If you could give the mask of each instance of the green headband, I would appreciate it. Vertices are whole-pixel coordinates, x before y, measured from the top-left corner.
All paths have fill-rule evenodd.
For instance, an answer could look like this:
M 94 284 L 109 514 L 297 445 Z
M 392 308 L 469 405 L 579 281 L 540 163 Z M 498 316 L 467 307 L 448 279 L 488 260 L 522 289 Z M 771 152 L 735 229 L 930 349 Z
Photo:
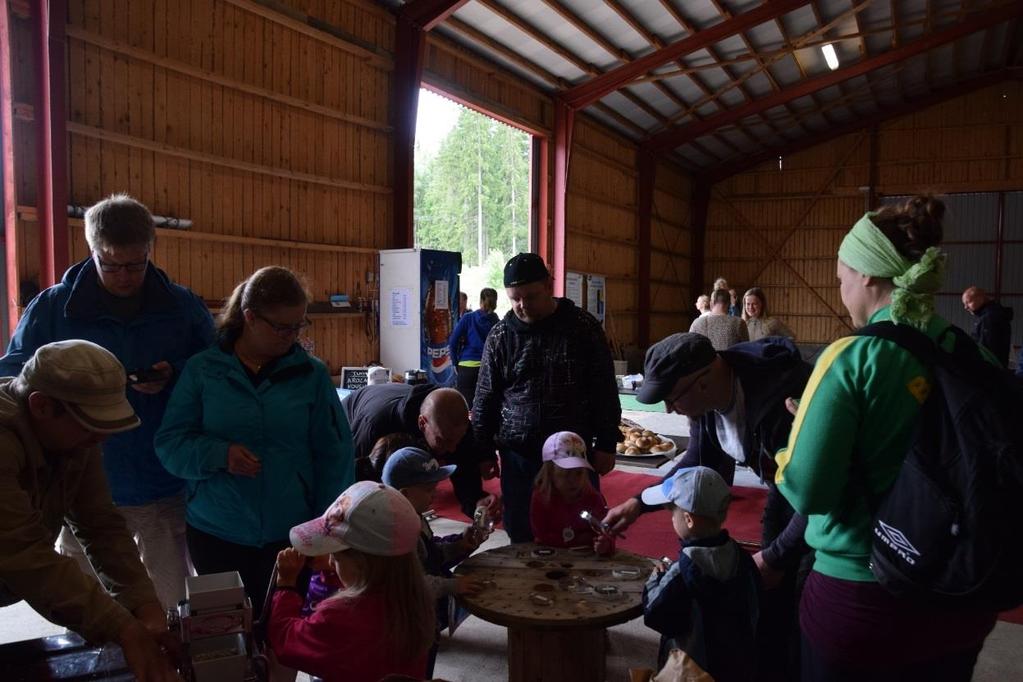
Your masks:
M 850 267 L 865 275 L 892 279 L 895 288 L 892 293 L 891 316 L 893 321 L 924 329 L 934 313 L 934 293 L 939 290 L 943 282 L 945 255 L 936 247 L 928 248 L 919 261 L 915 263 L 901 255 L 892 243 L 873 222 L 874 213 L 867 212 L 853 227 L 843 240 L 838 253 L 839 259 Z

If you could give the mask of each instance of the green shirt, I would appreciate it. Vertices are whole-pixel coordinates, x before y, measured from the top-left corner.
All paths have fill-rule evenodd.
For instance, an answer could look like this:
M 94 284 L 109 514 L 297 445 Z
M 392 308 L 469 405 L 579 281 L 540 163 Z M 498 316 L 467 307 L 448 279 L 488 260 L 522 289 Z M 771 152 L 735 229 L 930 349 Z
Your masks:
M 908 451 L 917 417 L 930 389 L 931 373 L 912 354 L 890 341 L 872 337 L 849 336 L 832 343 L 820 357 L 804 391 L 786 448 L 777 453 L 776 484 L 795 509 L 808 518 L 805 541 L 816 550 L 815 571 L 835 578 L 863 582 L 875 580 L 868 564 L 872 542 L 871 517 L 864 486 L 869 486 L 875 498 L 892 485 Z M 950 324 L 937 316 L 930 319 L 926 334 L 935 340 Z M 868 323 L 891 320 L 888 306 L 873 314 Z M 863 472 L 857 476 L 850 471 L 853 461 L 860 461 Z

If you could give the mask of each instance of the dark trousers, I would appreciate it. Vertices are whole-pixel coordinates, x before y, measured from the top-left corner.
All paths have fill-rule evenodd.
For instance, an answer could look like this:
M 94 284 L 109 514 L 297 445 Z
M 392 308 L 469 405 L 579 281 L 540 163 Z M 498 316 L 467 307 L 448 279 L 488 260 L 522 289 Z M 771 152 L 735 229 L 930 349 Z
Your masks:
M 189 525 L 186 530 L 186 537 L 189 551 L 194 567 L 199 575 L 233 571 L 239 572 L 247 594 L 253 605 L 253 621 L 259 618 L 269 585 L 277 554 L 281 550 L 290 546 L 288 540 L 269 544 L 259 547 L 254 547 L 232 543 L 194 528 Z
M 450 478 L 454 493 L 464 514 L 472 521 L 477 503 L 485 494 L 482 484 L 478 460 L 474 451 L 460 452 L 453 456 L 439 458 L 446 463 L 452 463 L 458 465 Z
M 456 367 L 456 377 L 457 375 L 456 387 L 465 399 L 470 410 L 472 410 L 477 382 L 479 373 L 479 367 L 463 366 L 460 365 Z
M 803 584 L 813 564 L 813 554 L 808 547 L 799 562 L 794 565 L 783 567 L 785 575 L 780 585 L 772 590 L 763 591 L 760 598 L 757 643 L 758 655 L 757 678 L 760 682 L 798 682 L 801 664 L 800 649 L 801 634 L 799 627 L 798 608 Z M 762 517 L 762 547 L 768 547 L 787 526 L 795 511 L 773 483 L 769 483 L 765 506 Z
M 930 661 L 893 666 L 859 666 L 843 661 L 828 659 L 816 650 L 807 638 L 803 636 L 801 645 L 802 657 L 802 682 L 861 682 L 866 679 L 875 682 L 911 682 L 916 680 L 931 682 L 970 682 L 973 671 L 981 646 L 939 657 Z

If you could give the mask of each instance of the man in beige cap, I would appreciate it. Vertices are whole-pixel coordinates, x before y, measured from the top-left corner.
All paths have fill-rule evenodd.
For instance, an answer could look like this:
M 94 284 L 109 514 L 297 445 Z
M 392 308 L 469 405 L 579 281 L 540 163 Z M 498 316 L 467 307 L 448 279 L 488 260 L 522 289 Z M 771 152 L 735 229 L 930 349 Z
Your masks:
M 47 619 L 76 631 L 91 641 L 120 643 L 128 666 L 140 681 L 178 680 L 159 644 L 167 635 L 165 614 L 122 516 L 115 510 L 102 466 L 100 445 L 109 435 L 138 427 L 139 420 L 125 396 L 126 376 L 123 367 L 111 353 L 88 341 L 70 339 L 41 346 L 16 377 L 0 379 L 0 606 L 23 599 Z M 109 588 L 82 572 L 74 559 L 60 555 L 53 546 L 65 522 L 85 546 L 90 561 Z

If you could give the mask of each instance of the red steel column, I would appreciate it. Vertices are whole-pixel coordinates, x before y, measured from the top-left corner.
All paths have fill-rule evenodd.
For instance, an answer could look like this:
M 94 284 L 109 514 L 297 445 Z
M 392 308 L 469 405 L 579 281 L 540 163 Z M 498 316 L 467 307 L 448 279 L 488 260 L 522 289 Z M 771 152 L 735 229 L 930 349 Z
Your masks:
M 547 261 L 554 277 L 554 295 L 564 297 L 565 279 L 567 191 L 570 157 L 575 111 L 556 96 L 554 102 L 554 166 L 553 249 L 552 258 Z
M 7 319 L 8 324 L 5 332 L 8 339 L 17 325 L 19 314 L 19 274 L 16 227 L 16 194 L 13 139 L 11 52 L 9 9 L 7 0 L 0 0 L 0 151 L 3 167 L 3 231 L 5 262 L 6 269 L 5 276 Z
M 419 91 L 425 47 L 425 32 L 399 12 L 396 23 L 395 55 L 392 86 L 394 94 L 394 146 L 393 150 L 394 200 L 393 231 L 391 248 L 402 248 L 414 246 L 413 212 L 414 192 L 414 145 Z
M 36 80 L 36 102 L 35 106 L 37 174 L 37 210 L 40 235 L 40 286 L 44 288 L 52 286 L 68 267 L 67 191 L 67 147 L 65 89 L 65 33 L 67 10 L 66 0 L 41 0 L 36 3 L 35 24 Z

